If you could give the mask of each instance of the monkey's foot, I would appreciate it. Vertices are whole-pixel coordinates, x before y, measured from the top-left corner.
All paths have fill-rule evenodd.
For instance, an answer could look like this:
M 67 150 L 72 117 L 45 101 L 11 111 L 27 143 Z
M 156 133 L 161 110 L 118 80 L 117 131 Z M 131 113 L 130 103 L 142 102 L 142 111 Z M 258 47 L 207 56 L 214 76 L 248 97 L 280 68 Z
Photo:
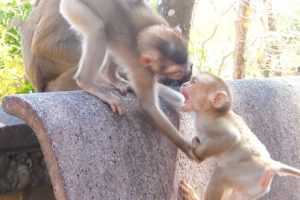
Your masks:
M 104 102 L 108 104 L 111 108 L 113 112 L 114 113 L 118 113 L 116 114 L 122 115 L 124 114 L 124 110 L 123 105 L 119 97 L 113 94 L 111 90 L 111 86 L 104 82 L 96 81 L 90 82 L 82 80 L 76 80 L 79 87 L 85 91 L 97 97 Z
M 200 200 L 200 197 L 196 194 L 194 190 L 186 181 L 182 180 L 181 179 L 178 189 L 179 194 L 182 199 L 183 200 Z
M 112 98 L 108 98 L 110 99 L 102 100 L 110 106 L 113 112 L 114 113 L 118 113 L 116 114 L 122 115 L 124 114 L 124 110 L 122 102 L 120 100 Z
M 129 82 L 120 78 L 112 79 L 110 79 L 106 78 L 106 82 L 118 89 L 122 94 L 126 95 L 129 90 L 131 90 L 131 86 Z

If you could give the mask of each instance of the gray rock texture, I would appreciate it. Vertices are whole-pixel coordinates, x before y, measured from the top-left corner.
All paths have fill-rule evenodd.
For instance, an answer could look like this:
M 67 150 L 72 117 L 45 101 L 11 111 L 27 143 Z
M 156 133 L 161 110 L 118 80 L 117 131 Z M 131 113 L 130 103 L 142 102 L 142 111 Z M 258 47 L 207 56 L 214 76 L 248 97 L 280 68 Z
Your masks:
M 176 157 L 176 149 L 174 145 L 157 133 L 138 109 L 138 103 L 132 94 L 122 99 L 126 108 L 126 116 L 120 117 L 112 113 L 109 107 L 94 97 L 83 92 L 60 92 L 56 93 L 45 93 L 30 95 L 19 95 L 6 97 L 2 104 L 5 110 L 25 120 L 35 132 L 40 143 L 44 155 L 51 179 L 55 194 L 57 199 L 76 199 L 80 200 L 85 199 L 171 199 L 173 194 L 172 187 L 174 176 Z M 178 125 L 178 117 L 176 113 L 168 110 L 167 115 Z
M 140 111 L 134 95 L 130 94 L 125 97 L 121 97 L 126 109 L 126 115 L 122 117 L 113 114 L 108 107 L 96 98 L 81 91 L 64 92 L 9 96 L 4 98 L 3 103 L 4 110 L 24 120 L 35 132 L 42 149 L 57 199 L 86 200 L 99 199 L 150 200 L 157 199 L 161 200 L 172 199 L 177 199 L 177 188 L 179 180 L 184 179 L 191 183 L 197 190 L 199 194 L 203 191 L 214 165 L 213 161 L 208 161 L 198 164 L 190 161 L 165 138 L 156 132 Z M 295 167 L 300 168 L 300 77 L 290 77 L 292 78 L 234 81 L 230 82 L 235 96 L 234 110 L 244 118 L 251 128 L 266 145 L 274 158 Z M 271 192 L 262 199 L 277 200 L 300 200 L 300 179 L 289 177 L 276 177 L 273 183 Z M 180 131 L 189 139 L 194 133 L 190 115 L 183 113 L 180 117 Z M 162 105 L 169 118 L 178 126 L 178 114 Z

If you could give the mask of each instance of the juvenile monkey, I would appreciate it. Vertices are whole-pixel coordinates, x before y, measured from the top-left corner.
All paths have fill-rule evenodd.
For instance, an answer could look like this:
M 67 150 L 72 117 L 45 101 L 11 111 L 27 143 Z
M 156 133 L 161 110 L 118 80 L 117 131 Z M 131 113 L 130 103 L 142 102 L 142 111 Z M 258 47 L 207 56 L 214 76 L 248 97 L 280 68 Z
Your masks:
M 272 159 L 265 146 L 260 141 L 251 131 L 241 117 L 234 113 L 231 108 L 232 100 L 232 96 L 229 88 L 223 80 L 213 75 L 206 73 L 202 73 L 199 75 L 193 76 L 190 81 L 183 84 L 180 90 L 185 98 L 184 104 L 181 108 L 182 111 L 195 113 L 195 123 L 197 134 L 192 141 L 192 148 L 194 153 L 198 160 L 204 160 L 211 157 L 215 157 L 217 162 L 217 166 L 205 190 L 203 198 L 199 198 L 190 185 L 186 181 L 181 181 L 179 187 L 179 193 L 184 200 L 235 200 L 239 199 L 244 200 L 253 200 L 261 197 L 269 192 L 273 176 L 278 175 L 300 176 L 300 170 L 291 167 Z
M 186 71 L 188 62 L 187 45 L 185 40 L 178 29 L 170 27 L 167 22 L 142 0 L 61 0 L 60 7 L 60 12 L 74 30 L 82 36 L 82 53 L 78 69 L 74 77 L 79 87 L 87 92 L 96 96 L 110 106 L 113 112 L 122 115 L 124 111 L 123 105 L 119 99 L 108 91 L 103 80 L 95 74 L 105 70 L 111 66 L 106 63 L 108 54 L 113 54 L 116 59 L 127 67 L 131 84 L 139 100 L 141 108 L 150 118 L 158 129 L 191 158 L 194 158 L 190 143 L 189 143 L 180 136 L 178 131 L 170 122 L 157 105 L 157 91 L 156 75 L 162 75 L 174 80 L 180 79 Z

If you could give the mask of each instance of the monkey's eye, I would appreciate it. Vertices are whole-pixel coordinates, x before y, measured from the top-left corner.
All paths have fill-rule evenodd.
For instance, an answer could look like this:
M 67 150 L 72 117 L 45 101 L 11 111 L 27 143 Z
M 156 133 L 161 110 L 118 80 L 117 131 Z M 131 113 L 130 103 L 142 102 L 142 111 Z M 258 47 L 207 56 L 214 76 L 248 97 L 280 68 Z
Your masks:
M 193 78 L 191 81 L 190 79 L 190 84 L 192 84 L 196 83 L 196 82 Z

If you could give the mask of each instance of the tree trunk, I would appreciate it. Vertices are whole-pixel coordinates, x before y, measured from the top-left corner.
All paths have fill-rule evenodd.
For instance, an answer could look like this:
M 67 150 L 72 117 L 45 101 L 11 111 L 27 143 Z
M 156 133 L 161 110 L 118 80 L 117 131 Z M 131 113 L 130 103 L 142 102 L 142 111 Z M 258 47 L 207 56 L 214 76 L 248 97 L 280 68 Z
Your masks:
M 187 0 L 183 1 L 173 0 L 159 0 L 158 6 L 158 10 L 161 15 L 169 22 L 171 26 L 175 26 L 179 25 L 182 30 L 184 36 L 188 38 L 191 25 L 191 19 L 194 6 L 195 0 Z
M 245 56 L 245 51 L 246 41 L 248 29 L 248 22 L 250 13 L 249 10 L 250 0 L 241 0 L 239 9 L 238 18 L 235 23 L 236 29 L 236 38 L 234 56 L 234 70 L 233 75 L 234 79 L 241 79 L 245 78 L 246 63 Z
M 191 20 L 194 6 L 195 0 L 187 0 L 183 1 L 173 0 L 158 0 L 158 3 L 157 8 L 159 13 L 168 21 L 170 25 L 174 27 L 178 25 L 181 29 L 184 37 L 189 39 L 189 33 L 191 25 Z M 180 85 L 185 82 L 189 80 L 192 74 L 192 64 L 189 64 L 188 69 L 188 73 L 181 79 L 177 81 L 173 81 L 169 79 L 165 78 L 163 78 L 159 81 L 167 85 Z
M 265 61 L 263 68 L 263 73 L 264 77 L 269 77 L 271 73 L 272 69 L 272 61 L 273 59 L 277 59 L 280 60 L 280 50 L 277 44 L 277 43 L 276 39 L 268 38 L 269 42 L 268 40 L 267 45 L 264 53 Z M 271 32 L 276 32 L 277 30 L 276 26 L 276 22 L 273 11 L 273 4 L 272 0 L 266 0 L 266 6 L 267 10 L 268 30 L 271 34 Z

